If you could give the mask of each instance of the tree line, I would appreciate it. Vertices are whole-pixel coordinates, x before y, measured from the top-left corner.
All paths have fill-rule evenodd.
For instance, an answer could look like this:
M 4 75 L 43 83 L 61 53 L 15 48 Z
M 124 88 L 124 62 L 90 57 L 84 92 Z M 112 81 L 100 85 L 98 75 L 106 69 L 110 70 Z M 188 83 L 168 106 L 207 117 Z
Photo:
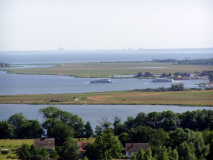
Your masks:
M 213 158 L 213 110 L 202 110 L 188 111 L 181 113 L 175 113 L 171 111 L 155 112 L 145 113 L 141 112 L 135 117 L 129 117 L 122 123 L 120 117 L 114 117 L 114 123 L 109 122 L 107 116 L 102 116 L 96 127 L 94 133 L 89 121 L 85 125 L 82 119 L 78 116 L 53 106 L 52 106 L 38 110 L 42 114 L 45 120 L 41 125 L 37 120 L 29 120 L 21 113 L 14 114 L 6 121 L 0 121 L 0 138 L 15 138 L 19 139 L 26 138 L 39 138 L 43 136 L 54 137 L 57 151 L 47 155 L 43 150 L 36 150 L 31 146 L 22 145 L 19 155 L 20 159 L 25 159 L 24 156 L 28 155 L 27 159 L 34 159 L 37 157 L 51 157 L 57 159 L 79 159 L 79 148 L 74 138 L 83 137 L 95 137 L 95 142 L 87 144 L 87 151 L 83 157 L 80 158 L 93 160 L 104 159 L 120 158 L 124 157 L 124 148 L 125 143 L 149 143 L 150 147 L 146 152 L 141 150 L 133 156 L 133 159 L 144 160 L 175 159 L 179 160 L 186 159 L 199 159 L 208 160 Z
M 191 60 L 186 59 L 182 60 L 170 59 L 153 59 L 152 62 L 163 63 L 171 63 L 181 65 L 213 65 L 213 58 L 211 59 L 199 59 L 193 60 L 189 59 Z
M 213 58 L 211 59 L 204 59 L 190 60 L 185 59 L 187 60 L 178 60 L 176 63 L 179 65 L 213 65 Z

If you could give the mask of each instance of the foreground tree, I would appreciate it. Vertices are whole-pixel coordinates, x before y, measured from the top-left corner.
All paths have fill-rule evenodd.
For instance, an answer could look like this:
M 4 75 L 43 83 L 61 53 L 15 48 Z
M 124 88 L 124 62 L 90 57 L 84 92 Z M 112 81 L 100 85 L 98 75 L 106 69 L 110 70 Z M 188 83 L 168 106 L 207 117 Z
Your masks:
M 192 142 L 188 143 L 185 141 L 184 142 L 180 144 L 178 151 L 179 155 L 179 159 L 190 160 L 196 160 L 197 158 L 195 154 L 195 150 L 194 145 Z
M 43 129 L 41 127 L 40 122 L 39 124 L 38 120 L 28 120 L 25 124 L 21 125 L 19 134 L 19 138 L 40 138 L 44 133 Z
M 62 156 L 63 156 L 65 160 L 78 160 L 80 152 L 79 151 L 79 147 L 76 141 L 71 137 L 70 137 L 64 142 L 63 147 L 63 151 Z
M 89 143 L 87 146 L 86 156 L 90 159 L 92 160 L 105 159 L 120 158 L 122 157 L 122 153 L 121 153 L 124 149 L 120 141 L 111 133 L 101 133 L 101 134 L 97 136 L 95 141 L 94 144 Z
M 24 113 L 17 113 L 13 115 L 8 119 L 8 122 L 14 126 L 16 128 L 17 128 L 24 124 L 27 120 L 27 118 L 22 114 Z
M 210 152 L 206 157 L 207 160 L 212 160 L 213 158 L 213 131 L 207 130 L 206 129 L 203 133 L 203 138 L 206 145 L 207 143 L 211 145 L 209 147 L 210 149 L 209 150 Z
M 88 138 L 92 136 L 93 136 L 93 131 L 89 121 L 88 120 L 85 126 L 85 137 Z
M 44 108 L 39 110 L 39 112 L 43 114 L 43 116 L 46 120 L 51 119 L 56 119 L 60 120 L 63 124 L 67 124 L 67 125 L 75 130 L 75 137 L 82 137 L 84 133 L 84 123 L 82 119 L 78 116 L 68 112 L 62 110 L 58 108 L 53 106 L 48 106 L 50 107 Z
M 55 144 L 59 146 L 62 146 L 67 139 L 71 137 L 73 137 L 74 133 L 73 129 L 70 128 L 67 124 L 63 124 L 62 122 L 62 124 L 58 123 L 60 124 L 56 124 L 53 128 L 50 129 L 49 134 L 50 137 L 54 137 L 55 139 Z
M 20 127 L 26 123 L 27 122 L 27 118 L 22 114 L 24 113 L 17 113 L 13 115 L 8 119 L 8 122 L 14 126 L 14 134 L 15 138 L 21 138 L 19 137 L 20 135 Z
M 14 136 L 13 127 L 14 126 L 10 124 L 6 121 L 0 121 L 0 139 L 13 138 Z
M 114 126 L 114 134 L 117 135 L 121 134 L 123 131 L 123 126 L 121 122 L 121 118 L 116 116 L 114 118 L 113 128 Z

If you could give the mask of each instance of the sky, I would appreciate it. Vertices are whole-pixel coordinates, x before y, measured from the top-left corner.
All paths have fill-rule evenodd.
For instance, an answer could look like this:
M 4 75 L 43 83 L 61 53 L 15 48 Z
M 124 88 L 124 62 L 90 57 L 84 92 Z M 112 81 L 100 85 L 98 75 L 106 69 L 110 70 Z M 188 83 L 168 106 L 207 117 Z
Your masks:
M 188 48 L 208 48 L 213 47 L 213 0 L 0 0 L 0 51 L 13 51 L 36 50 L 57 50 L 59 47 L 71 50 L 80 50 L 119 49 L 130 48 L 137 49 L 142 47 L 146 49 Z

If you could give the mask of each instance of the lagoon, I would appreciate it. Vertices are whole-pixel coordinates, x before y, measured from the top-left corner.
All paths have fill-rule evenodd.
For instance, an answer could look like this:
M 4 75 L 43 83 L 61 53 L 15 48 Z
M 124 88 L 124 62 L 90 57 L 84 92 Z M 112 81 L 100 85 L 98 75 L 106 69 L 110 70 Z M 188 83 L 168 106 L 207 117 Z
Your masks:
M 197 88 L 199 83 L 208 83 L 208 79 L 189 80 L 177 81 L 169 83 L 154 83 L 150 81 L 153 79 L 112 79 L 113 83 L 89 83 L 94 78 L 76 78 L 67 76 L 49 75 L 29 75 L 13 74 L 9 74 L 4 71 L 0 71 L 0 95 L 7 95 L 30 94 L 47 94 L 76 93 L 100 92 L 109 91 L 116 91 L 129 90 L 140 89 L 153 88 L 164 87 L 169 88 L 172 84 L 183 83 L 186 88 Z
M 181 113 L 187 111 L 191 111 L 201 109 L 209 109 L 213 110 L 213 108 L 209 107 L 190 107 L 178 106 L 158 105 L 53 105 L 64 111 L 67 111 L 73 114 L 75 114 L 82 118 L 85 124 L 88 120 L 90 122 L 93 129 L 94 129 L 97 124 L 98 126 L 98 120 L 100 120 L 100 117 L 104 115 L 108 117 L 108 119 L 112 124 L 113 122 L 113 118 L 116 116 L 121 117 L 122 122 L 124 122 L 127 118 L 129 116 L 135 117 L 139 112 L 142 112 L 147 113 L 155 111 L 160 112 L 168 110 L 170 110 L 176 113 Z M 17 104 L 0 104 L 0 121 L 5 120 L 6 120 L 11 116 L 14 114 L 22 112 L 27 119 L 38 119 L 40 123 L 43 123 L 44 121 L 41 114 L 37 111 L 42 108 L 48 107 L 50 105 L 37 105 Z

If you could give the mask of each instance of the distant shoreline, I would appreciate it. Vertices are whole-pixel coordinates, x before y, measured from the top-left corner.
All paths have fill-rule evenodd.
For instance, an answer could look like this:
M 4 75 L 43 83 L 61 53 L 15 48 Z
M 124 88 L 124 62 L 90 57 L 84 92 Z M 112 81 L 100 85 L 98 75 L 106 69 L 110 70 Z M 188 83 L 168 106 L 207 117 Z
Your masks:
M 130 53 L 134 52 L 145 53 L 179 53 L 193 53 L 208 52 L 213 53 L 213 47 L 209 48 L 178 48 L 160 49 L 148 49 L 142 48 L 134 49 L 130 48 L 126 49 L 107 49 L 89 50 L 68 50 L 61 48 L 60 48 L 57 50 L 31 50 L 9 51 L 0 51 L 0 54 L 5 52 L 9 53 L 16 52 L 33 52 L 37 53 L 41 52 L 62 53 L 70 53 L 89 52 L 98 53 L 102 52 L 104 53 L 109 52 L 107 53 L 113 52 L 117 52 L 117 53 L 121 52 Z

